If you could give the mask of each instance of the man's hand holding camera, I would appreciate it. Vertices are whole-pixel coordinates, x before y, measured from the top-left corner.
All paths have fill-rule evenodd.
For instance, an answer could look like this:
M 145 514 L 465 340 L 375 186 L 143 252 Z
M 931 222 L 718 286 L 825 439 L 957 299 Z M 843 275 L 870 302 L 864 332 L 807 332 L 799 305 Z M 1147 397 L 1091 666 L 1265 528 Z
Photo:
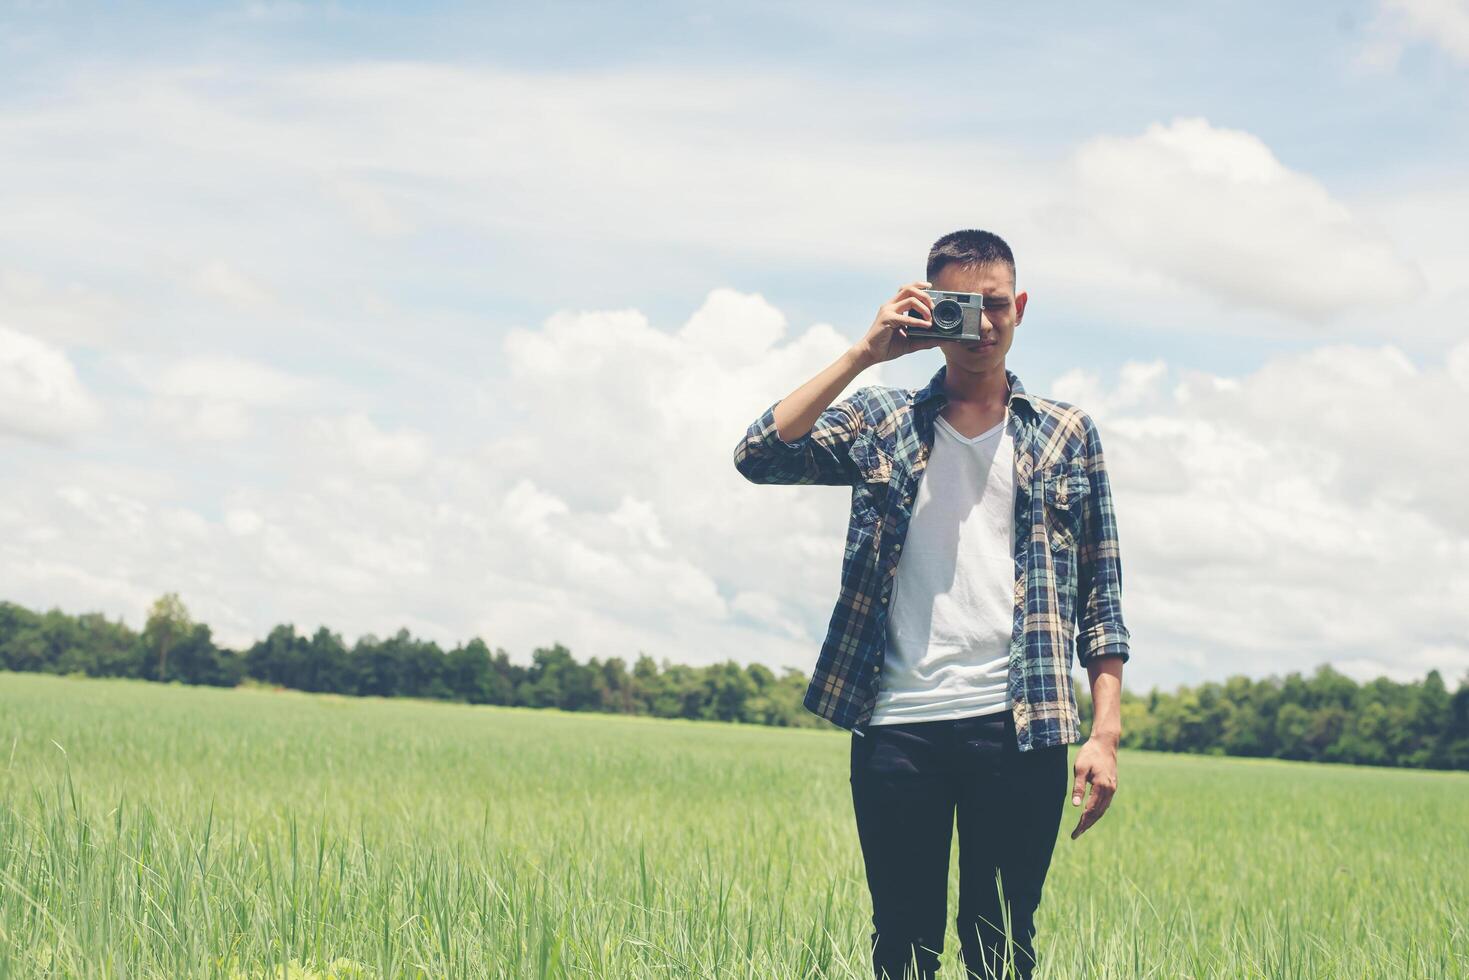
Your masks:
M 934 301 L 924 289 L 932 285 L 924 280 L 902 286 L 893 298 L 881 307 L 875 320 L 865 337 L 854 346 L 854 350 L 866 366 L 891 360 L 912 352 L 936 347 L 944 341 L 937 337 L 909 337 L 906 327 L 910 324 L 923 327 L 930 326 Z M 923 316 L 912 316 L 909 311 L 918 312 Z
M 931 283 L 918 281 L 905 285 L 882 307 L 867 334 L 830 365 L 779 402 L 772 409 L 778 438 L 790 442 L 810 432 L 820 415 L 855 378 L 867 368 L 912 352 L 936 347 L 944 340 L 936 336 L 908 336 L 909 325 L 925 329 L 931 328 L 935 301 L 925 290 Z

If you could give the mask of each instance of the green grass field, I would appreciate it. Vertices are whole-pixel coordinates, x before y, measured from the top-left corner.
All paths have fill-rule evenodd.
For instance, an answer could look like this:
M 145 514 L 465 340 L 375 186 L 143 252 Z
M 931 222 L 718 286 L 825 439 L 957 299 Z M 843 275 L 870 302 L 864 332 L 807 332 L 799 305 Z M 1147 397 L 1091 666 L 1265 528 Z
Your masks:
M 0 673 L 0 976 L 193 977 L 867 977 L 868 898 L 849 804 L 846 733 L 242 690 L 223 690 Z M 1469 977 L 1469 774 L 1389 770 L 1122 751 L 1120 794 L 1103 820 L 1074 843 L 1069 804 L 1039 915 L 1041 977 Z M 961 978 L 951 918 L 943 976 Z

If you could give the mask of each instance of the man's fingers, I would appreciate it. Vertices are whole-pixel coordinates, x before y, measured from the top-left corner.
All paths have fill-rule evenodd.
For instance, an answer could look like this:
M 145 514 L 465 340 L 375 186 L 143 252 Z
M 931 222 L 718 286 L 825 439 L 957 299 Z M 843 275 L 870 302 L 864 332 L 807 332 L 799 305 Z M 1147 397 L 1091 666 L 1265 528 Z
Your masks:
M 921 303 L 927 306 L 932 306 L 934 303 L 933 297 L 924 289 L 917 286 L 907 286 L 902 289 L 899 294 L 899 299 L 911 299 Z
M 932 298 L 924 291 L 929 285 L 925 283 L 915 282 L 902 286 L 894 296 L 894 302 L 910 297 L 926 302 L 932 302 Z
M 895 302 L 917 302 L 930 310 L 934 304 L 933 298 L 921 288 L 916 285 L 910 285 L 902 288 L 895 298 Z
M 1076 828 L 1071 835 L 1073 840 L 1095 823 L 1106 809 L 1107 801 L 1106 794 L 1097 784 L 1093 783 L 1087 802 Z
M 1089 804 L 1083 811 L 1076 826 L 1070 835 L 1072 839 L 1075 839 L 1088 829 L 1095 820 L 1094 812 Z
M 1085 785 L 1089 776 L 1089 771 L 1078 767 L 1075 771 L 1075 777 L 1073 782 L 1072 801 L 1072 806 L 1077 806 L 1081 804 L 1084 791 Z
M 1096 820 L 1099 814 L 1089 806 L 1082 814 L 1075 829 L 1073 831 L 1070 836 L 1074 840 L 1087 830 Z
M 907 301 L 894 304 L 894 315 L 909 316 L 915 318 L 918 322 L 928 325 L 932 315 L 930 310 L 922 304 Z
M 1113 791 L 1104 787 L 1098 783 L 1094 782 L 1085 807 L 1076 827 L 1071 835 L 1072 839 L 1076 839 L 1099 819 L 1106 811 L 1111 801 Z

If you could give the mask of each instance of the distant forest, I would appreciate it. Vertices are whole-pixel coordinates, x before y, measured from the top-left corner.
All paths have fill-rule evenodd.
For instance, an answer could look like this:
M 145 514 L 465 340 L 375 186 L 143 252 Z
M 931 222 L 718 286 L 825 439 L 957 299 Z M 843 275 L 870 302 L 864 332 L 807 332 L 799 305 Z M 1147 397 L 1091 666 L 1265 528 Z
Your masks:
M 580 662 L 561 644 L 535 649 L 529 666 L 511 663 L 507 653 L 476 638 L 447 650 L 402 630 L 388 638 L 364 636 L 350 646 L 323 626 L 308 636 L 282 624 L 242 653 L 215 645 L 208 625 L 193 622 L 176 593 L 155 601 L 141 633 L 97 613 L 70 615 L 55 609 L 42 613 L 0 601 L 0 669 L 228 686 L 254 682 L 314 692 L 391 697 L 408 696 L 474 703 L 673 717 L 796 727 L 831 727 L 801 706 L 808 677 L 792 667 L 778 674 L 763 665 L 729 662 L 697 667 L 655 661 L 644 653 L 630 666 L 620 657 Z M 1122 703 L 1123 747 L 1169 751 L 1469 771 L 1469 672 L 1451 694 L 1436 669 L 1420 681 L 1402 683 L 1380 678 L 1361 685 L 1323 663 L 1308 677 L 1297 672 L 1255 681 L 1244 676 L 1140 695 L 1124 688 Z M 1085 723 L 1089 725 L 1090 701 L 1083 676 L 1075 690 Z

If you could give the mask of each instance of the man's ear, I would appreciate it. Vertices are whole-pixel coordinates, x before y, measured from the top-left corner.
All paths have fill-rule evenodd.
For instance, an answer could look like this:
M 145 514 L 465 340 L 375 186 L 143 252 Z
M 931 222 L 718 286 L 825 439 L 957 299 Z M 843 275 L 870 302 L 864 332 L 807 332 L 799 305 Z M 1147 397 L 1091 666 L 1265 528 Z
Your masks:
M 1028 297 L 1028 293 L 1022 292 L 1015 297 L 1015 304 L 1017 313 L 1016 322 L 1018 326 L 1023 316 Z

